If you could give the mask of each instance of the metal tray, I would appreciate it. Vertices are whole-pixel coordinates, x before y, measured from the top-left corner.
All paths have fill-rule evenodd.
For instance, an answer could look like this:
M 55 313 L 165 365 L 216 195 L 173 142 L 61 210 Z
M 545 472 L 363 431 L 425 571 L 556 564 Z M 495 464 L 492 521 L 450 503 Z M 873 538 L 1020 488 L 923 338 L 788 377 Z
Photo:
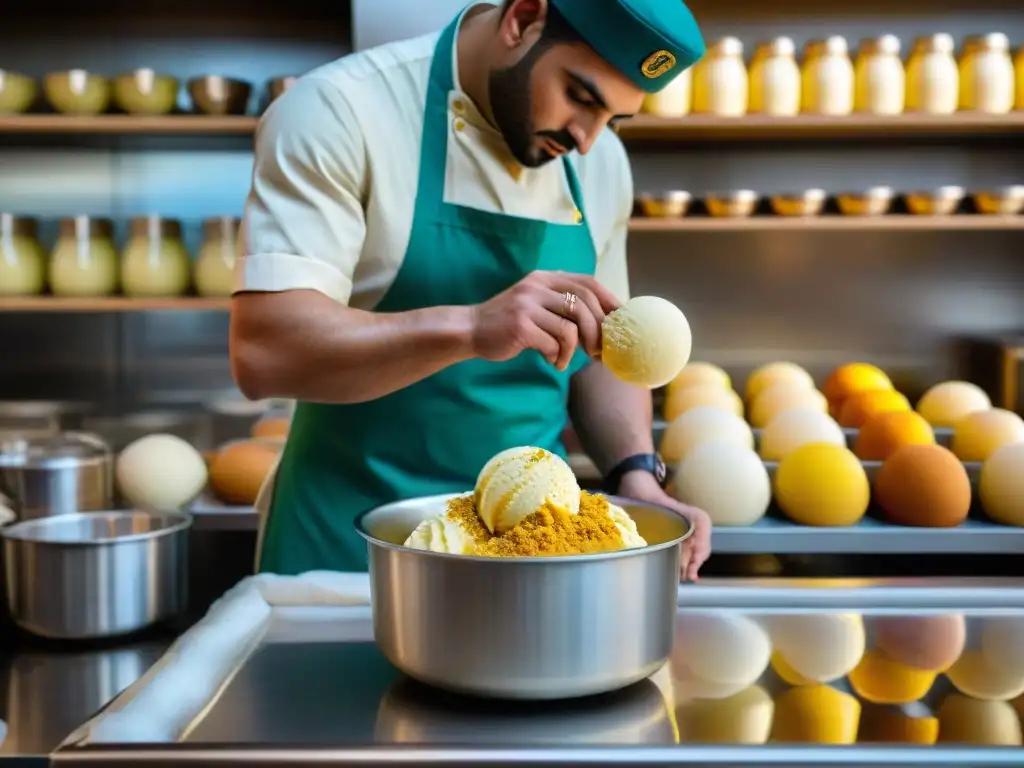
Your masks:
M 941 614 L 966 614 L 968 650 L 977 650 L 986 621 L 1010 622 L 1024 634 L 1024 583 L 1019 580 L 921 580 L 721 581 L 681 588 L 676 648 L 671 663 L 645 682 L 611 695 L 551 704 L 490 702 L 445 694 L 410 682 L 386 662 L 373 643 L 370 607 L 339 604 L 368 599 L 366 577 L 353 574 L 312 574 L 301 577 L 255 577 L 240 584 L 138 681 L 104 711 L 73 733 L 52 756 L 54 764 L 199 765 L 343 765 L 381 763 L 399 767 L 429 763 L 527 765 L 689 764 L 718 765 L 971 765 L 1020 765 L 1023 752 L 981 744 L 941 743 L 938 748 L 857 742 L 832 747 L 810 737 L 803 743 L 767 743 L 790 687 L 773 667 L 754 665 L 753 672 L 730 674 L 729 693 L 717 682 L 693 677 L 706 674 L 691 659 L 730 653 L 740 661 L 755 653 L 766 666 L 781 623 L 805 620 L 830 624 L 852 613 L 863 629 L 862 649 L 872 648 L 878 620 Z M 932 716 L 955 691 L 941 674 L 927 693 L 892 710 L 889 715 Z M 809 648 L 824 648 L 837 639 L 826 631 L 799 640 Z M 823 684 L 852 697 L 845 669 Z M 756 706 L 736 708 L 735 695 L 754 696 Z M 852 692 L 858 711 L 867 712 L 873 707 Z M 995 707 L 1004 717 L 1011 703 L 1001 701 Z M 728 700 L 735 711 L 714 715 Z M 1024 678 L 1024 668 L 1005 672 Z M 702 728 L 710 715 L 717 727 Z

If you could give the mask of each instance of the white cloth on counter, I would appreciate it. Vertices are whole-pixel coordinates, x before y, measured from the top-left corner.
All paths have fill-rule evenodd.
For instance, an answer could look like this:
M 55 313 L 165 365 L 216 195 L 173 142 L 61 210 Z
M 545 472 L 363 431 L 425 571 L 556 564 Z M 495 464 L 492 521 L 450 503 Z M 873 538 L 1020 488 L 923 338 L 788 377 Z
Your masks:
M 273 608 L 287 606 L 361 606 L 370 604 L 369 576 L 365 573 L 310 572 L 298 576 L 258 575 L 244 579 L 214 603 L 205 617 L 178 639 L 159 662 L 126 692 L 131 696 L 123 708 L 109 711 L 86 724 L 68 739 L 68 743 L 175 743 L 218 692 L 231 673 L 255 647 L 267 627 Z

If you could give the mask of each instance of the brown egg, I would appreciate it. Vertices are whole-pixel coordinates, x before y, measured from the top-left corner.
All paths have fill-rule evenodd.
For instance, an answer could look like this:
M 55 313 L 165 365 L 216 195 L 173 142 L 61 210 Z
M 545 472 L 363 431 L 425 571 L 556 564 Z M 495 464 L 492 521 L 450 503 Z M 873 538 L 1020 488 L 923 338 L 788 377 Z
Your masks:
M 226 504 L 247 506 L 254 504 L 263 482 L 273 468 L 280 454 L 281 444 L 268 441 L 253 441 L 239 442 L 227 445 L 218 454 L 210 470 L 210 486 L 215 496 Z
M 875 499 L 883 511 L 887 521 L 898 525 L 932 527 L 954 527 L 966 520 L 971 502 L 971 486 L 967 472 L 960 460 L 950 450 L 938 445 L 912 445 L 901 446 L 883 464 L 875 480 Z
M 956 614 L 913 617 L 879 617 L 873 622 L 875 643 L 879 651 L 892 660 L 914 668 L 936 672 L 945 671 L 959 658 L 964 648 L 966 636 L 966 628 L 964 616 Z
M 258 420 L 252 427 L 251 434 L 253 438 L 267 438 L 271 439 L 284 438 L 288 436 L 290 425 L 290 419 L 285 417 L 266 417 Z

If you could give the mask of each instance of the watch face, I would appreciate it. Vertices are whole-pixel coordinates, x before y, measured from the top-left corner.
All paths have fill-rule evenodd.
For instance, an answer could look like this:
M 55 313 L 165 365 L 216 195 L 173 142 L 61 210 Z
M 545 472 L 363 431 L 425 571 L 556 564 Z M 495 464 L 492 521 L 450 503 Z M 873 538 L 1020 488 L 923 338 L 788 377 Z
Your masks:
M 658 483 L 663 485 L 667 478 L 667 467 L 661 456 L 656 454 L 655 457 L 655 464 L 654 473 Z

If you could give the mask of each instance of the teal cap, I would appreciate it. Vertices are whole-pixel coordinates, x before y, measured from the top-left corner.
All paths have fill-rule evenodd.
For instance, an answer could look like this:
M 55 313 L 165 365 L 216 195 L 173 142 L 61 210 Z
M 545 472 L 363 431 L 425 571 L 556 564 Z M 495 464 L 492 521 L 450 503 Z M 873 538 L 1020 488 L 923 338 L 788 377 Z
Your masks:
M 551 6 L 557 9 L 582 37 L 599 55 L 618 69 L 646 93 L 659 93 L 680 74 L 704 56 L 706 47 L 697 23 L 683 0 L 550 0 Z

